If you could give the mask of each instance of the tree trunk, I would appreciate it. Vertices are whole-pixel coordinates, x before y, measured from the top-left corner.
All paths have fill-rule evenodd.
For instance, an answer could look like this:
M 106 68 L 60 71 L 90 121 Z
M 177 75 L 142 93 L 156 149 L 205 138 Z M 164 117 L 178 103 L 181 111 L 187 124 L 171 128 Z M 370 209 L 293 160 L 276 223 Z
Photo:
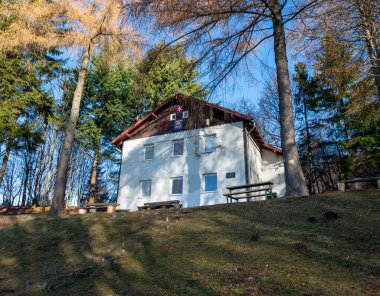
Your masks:
M 29 164 L 30 163 L 26 162 L 25 173 L 25 177 L 23 187 L 22 201 L 21 204 L 23 206 L 25 206 L 27 197 L 27 187 L 29 180 L 29 170 L 30 172 Z
M 93 161 L 91 173 L 90 182 L 89 198 L 89 202 L 90 204 L 95 202 L 96 200 L 96 192 L 97 178 L 97 174 L 99 155 L 99 149 L 97 148 L 95 148 L 94 156 Z
M 7 165 L 9 158 L 9 157 L 11 150 L 11 145 L 7 144 L 7 145 L 2 162 L 2 164 L 0 168 L 0 188 L 2 183 L 3 180 Z
M 311 140 L 311 136 L 309 128 L 308 118 L 306 101 L 303 97 L 304 112 L 305 128 L 306 132 L 307 148 L 307 157 L 308 167 L 309 171 L 310 193 L 313 194 L 315 193 L 314 186 L 314 178 L 312 164 L 313 160 L 312 155 Z
M 42 211 L 45 212 L 45 209 L 49 193 L 49 189 L 52 176 L 53 163 L 54 157 L 54 152 L 57 144 L 58 138 L 58 132 L 56 131 L 54 131 L 55 133 L 53 142 L 50 150 L 50 154 L 49 156 L 50 160 L 48 169 L 47 178 L 45 185 L 43 198 L 42 203 Z
M 41 188 L 42 176 L 45 170 L 47 163 L 47 161 L 43 160 L 44 154 L 43 147 L 37 156 L 37 158 L 38 158 L 36 167 L 31 169 L 35 172 L 39 172 L 36 175 L 34 182 L 33 189 L 33 199 L 36 198 L 38 202 L 36 204 L 41 203 Z
M 374 48 L 376 46 L 376 42 L 374 42 L 374 38 L 370 34 L 369 30 L 366 30 L 366 40 L 367 48 L 370 59 L 371 66 L 374 77 L 376 89 L 377 89 L 377 93 L 380 100 L 380 46 L 378 49 Z
M 68 208 L 71 198 L 73 190 L 75 173 L 76 169 L 77 168 L 73 167 L 71 169 L 70 179 L 68 188 L 67 192 L 67 196 L 66 201 L 65 208 Z
M 378 31 L 379 29 L 375 19 L 373 9 L 377 9 L 370 4 L 374 4 L 370 1 L 356 0 L 355 4 L 358 10 L 360 17 L 361 25 L 370 61 L 371 65 L 371 69 L 373 73 L 378 96 L 380 100 L 380 43 Z
M 53 214 L 64 214 L 64 205 L 65 192 L 67 181 L 67 177 L 71 151 L 78 119 L 83 90 L 84 88 L 85 79 L 88 69 L 90 59 L 91 51 L 91 44 L 89 44 L 86 49 L 82 60 L 81 67 L 79 72 L 77 84 L 74 94 L 72 104 L 71 112 L 68 125 L 66 130 L 65 135 L 63 146 L 59 158 L 58 167 L 54 190 L 54 195 L 52 203 L 51 212 Z
M 274 47 L 278 86 L 280 112 L 281 130 L 281 141 L 284 158 L 285 177 L 286 189 L 285 196 L 306 196 L 309 194 L 304 175 L 300 164 L 299 157 L 295 141 L 295 134 L 292 99 L 286 49 L 285 34 L 282 16 L 281 5 L 278 0 L 271 1 L 272 8 L 274 35 Z

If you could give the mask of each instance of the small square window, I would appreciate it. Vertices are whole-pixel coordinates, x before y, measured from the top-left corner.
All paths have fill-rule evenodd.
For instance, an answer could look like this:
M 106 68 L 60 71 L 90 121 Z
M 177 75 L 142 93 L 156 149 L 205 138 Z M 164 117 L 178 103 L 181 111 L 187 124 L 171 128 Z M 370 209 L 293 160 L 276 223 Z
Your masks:
M 141 184 L 141 197 L 150 197 L 151 195 L 151 182 L 152 184 L 151 180 L 145 180 L 140 182 Z
M 217 191 L 217 174 L 207 174 L 205 175 L 204 176 L 204 191 L 207 192 L 213 192 Z
M 171 114 L 170 115 L 170 121 L 175 121 L 176 119 L 176 115 L 177 114 L 173 113 Z
M 145 145 L 145 160 L 152 160 L 154 157 L 154 144 L 148 144 L 150 145 Z
M 184 140 L 175 140 L 177 141 L 173 141 L 173 155 L 176 156 L 183 155 L 184 149 Z
M 216 135 L 212 135 L 208 136 L 205 136 L 204 139 L 205 143 L 204 150 L 205 153 L 211 153 L 215 151 L 216 151 L 217 142 L 216 141 Z
M 183 119 L 187 119 L 189 116 L 189 111 L 184 111 L 182 115 L 182 117 Z
M 172 178 L 172 183 L 171 194 L 182 194 L 183 190 L 183 177 L 175 177 L 177 178 Z

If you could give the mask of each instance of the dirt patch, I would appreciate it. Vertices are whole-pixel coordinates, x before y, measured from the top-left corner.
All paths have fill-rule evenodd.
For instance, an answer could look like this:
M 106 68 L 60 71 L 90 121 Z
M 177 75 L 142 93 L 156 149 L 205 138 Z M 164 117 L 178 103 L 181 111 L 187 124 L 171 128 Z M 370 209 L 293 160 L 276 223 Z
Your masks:
M 327 211 L 324 215 L 324 217 L 328 220 L 335 220 L 339 218 L 340 218 L 336 212 L 331 211 Z
M 35 220 L 39 218 L 37 215 L 12 215 L 8 216 L 0 216 L 0 225 L 4 225 L 13 223 L 18 222 L 26 221 Z
M 0 296 L 13 295 L 14 295 L 15 291 L 16 290 L 10 289 L 3 289 L 5 290 L 0 290 Z
M 257 234 L 253 234 L 251 237 L 251 241 L 258 241 L 259 237 L 259 235 Z
M 249 287 L 241 294 L 239 295 L 242 296 L 256 296 L 261 294 L 258 286 L 254 286 L 256 287 Z
M 301 242 L 299 242 L 294 244 L 295 249 L 297 250 L 301 253 L 305 254 L 309 254 L 311 252 L 308 246 L 305 244 Z
M 86 278 L 99 271 L 94 267 L 86 267 L 88 268 L 78 269 L 71 272 L 66 272 L 48 279 L 37 282 L 31 282 L 26 286 L 26 290 L 30 292 L 34 290 L 46 290 L 55 289 L 80 279 Z
M 380 283 L 367 283 L 363 290 L 364 295 L 373 296 L 380 296 Z
M 201 285 L 200 281 L 195 279 L 190 279 L 186 280 L 186 286 L 192 287 L 196 287 Z
M 317 218 L 316 218 L 312 216 L 313 217 L 310 217 L 306 220 L 311 223 L 316 223 L 318 221 Z
M 44 207 L 38 206 L 22 206 L 16 207 L 13 206 L 9 207 L 0 207 L 0 216 L 10 216 L 23 215 L 40 214 L 44 213 L 43 208 Z M 78 212 L 78 208 L 76 207 L 69 207 L 65 209 L 65 214 L 71 215 L 73 214 L 77 214 Z M 50 209 L 50 206 L 46 206 L 45 209 L 45 213 L 49 213 Z

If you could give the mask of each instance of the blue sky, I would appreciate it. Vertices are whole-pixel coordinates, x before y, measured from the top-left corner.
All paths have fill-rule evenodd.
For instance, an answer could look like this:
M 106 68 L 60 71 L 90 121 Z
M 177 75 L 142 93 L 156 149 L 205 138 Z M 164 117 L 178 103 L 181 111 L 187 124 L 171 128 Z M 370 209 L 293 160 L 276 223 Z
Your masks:
M 269 72 L 276 73 L 274 52 L 272 40 L 263 45 L 256 53 L 256 55 L 249 56 L 249 70 L 243 71 L 241 75 L 228 78 L 226 82 L 221 85 L 220 89 L 217 90 L 211 100 L 215 102 L 221 101 L 227 108 L 228 105 L 243 99 L 256 104 L 259 100 L 263 91 L 264 82 Z M 288 58 L 290 77 L 291 77 L 296 62 L 303 60 L 302 56 L 293 57 L 288 48 Z
M 231 75 L 224 81 L 220 85 L 211 96 L 210 100 L 215 103 L 219 103 L 223 106 L 228 107 L 238 102 L 243 99 L 255 104 L 257 103 L 260 98 L 263 91 L 263 87 L 266 76 L 269 70 L 275 72 L 275 63 L 273 47 L 273 41 L 271 40 L 265 43 L 253 54 L 249 55 L 247 59 L 241 67 L 243 68 L 238 71 L 239 75 Z M 71 68 L 78 64 L 78 59 L 79 53 L 76 49 L 70 52 L 64 49 L 62 57 L 68 59 L 66 66 Z M 288 48 L 289 71 L 291 76 L 296 61 L 302 59 L 302 57 L 293 58 Z M 59 87 L 55 85 L 54 90 L 54 95 L 58 98 L 61 94 Z M 205 76 L 200 79 L 205 85 L 209 81 L 210 77 Z M 154 38 L 152 44 L 147 45 L 147 48 L 154 46 L 156 40 L 162 39 L 163 35 L 162 37 Z

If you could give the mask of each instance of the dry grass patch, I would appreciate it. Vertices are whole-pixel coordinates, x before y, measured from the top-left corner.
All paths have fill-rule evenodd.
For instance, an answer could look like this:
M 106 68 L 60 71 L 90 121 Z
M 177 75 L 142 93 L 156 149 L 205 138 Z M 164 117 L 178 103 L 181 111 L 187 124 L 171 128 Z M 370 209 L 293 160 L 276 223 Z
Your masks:
M 103 213 L 55 218 L 42 214 L 36 220 L 12 222 L 0 228 L 0 295 L 224 295 L 377 295 L 380 282 L 380 220 L 380 191 L 340 193 L 334 193 L 308 198 L 213 206 L 196 209 L 149 211 L 144 212 L 108 214 Z M 339 218 L 329 219 L 324 216 L 329 211 L 336 213 Z

